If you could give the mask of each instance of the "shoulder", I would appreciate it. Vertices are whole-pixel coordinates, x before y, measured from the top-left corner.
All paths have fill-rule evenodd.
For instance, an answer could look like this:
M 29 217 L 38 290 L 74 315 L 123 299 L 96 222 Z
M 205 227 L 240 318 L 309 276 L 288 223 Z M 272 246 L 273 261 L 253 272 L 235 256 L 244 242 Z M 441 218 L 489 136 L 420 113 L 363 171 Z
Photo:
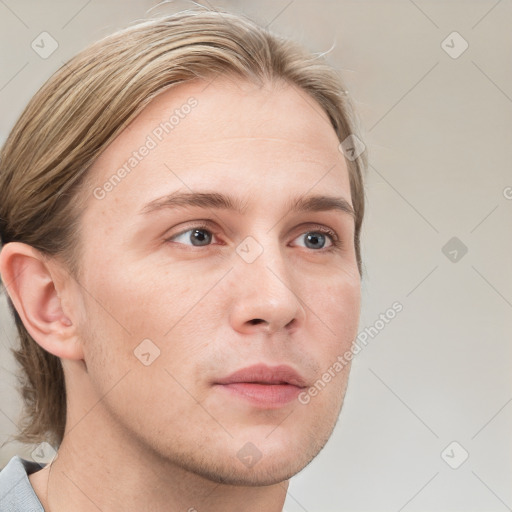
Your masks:
M 44 466 L 35 462 L 21 458 L 16 454 L 0 472 L 0 510 L 3 512 L 45 512 L 27 476 L 39 470 Z

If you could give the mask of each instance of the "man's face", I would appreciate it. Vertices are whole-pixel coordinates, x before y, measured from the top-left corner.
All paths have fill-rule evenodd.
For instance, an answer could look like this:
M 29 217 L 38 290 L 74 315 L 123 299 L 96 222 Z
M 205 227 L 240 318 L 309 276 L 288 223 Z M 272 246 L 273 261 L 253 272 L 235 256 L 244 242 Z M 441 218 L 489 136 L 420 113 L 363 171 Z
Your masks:
M 111 423 L 103 432 L 117 432 L 147 453 L 214 480 L 235 484 L 268 484 L 287 479 L 302 469 L 323 447 L 334 428 L 346 390 L 348 365 L 305 405 L 297 395 L 316 383 L 350 346 L 357 333 L 360 304 L 360 281 L 355 254 L 353 218 L 341 209 L 292 211 L 291 207 L 298 197 L 331 196 L 351 201 L 348 171 L 334 131 L 320 107 L 305 93 L 285 84 L 261 87 L 218 78 L 206 88 L 206 81 L 183 84 L 156 97 L 100 157 L 89 174 L 94 182 L 82 219 L 83 267 L 79 290 L 82 319 L 79 325 L 93 403 L 103 398 L 78 426 L 85 429 L 95 416 Z M 287 383 L 218 384 L 238 370 L 261 364 L 272 368 L 285 364 L 301 376 L 304 390 Z M 145 208 L 148 203 L 175 192 L 229 195 L 244 211 L 200 205 Z M 132 159 L 129 173 L 117 173 L 137 150 L 137 163 Z M 170 120 L 173 127 L 166 133 L 160 124 Z M 104 185 L 117 172 L 115 186 Z M 339 247 L 332 241 L 329 230 L 339 239 Z M 283 373 L 273 379 L 289 381 Z

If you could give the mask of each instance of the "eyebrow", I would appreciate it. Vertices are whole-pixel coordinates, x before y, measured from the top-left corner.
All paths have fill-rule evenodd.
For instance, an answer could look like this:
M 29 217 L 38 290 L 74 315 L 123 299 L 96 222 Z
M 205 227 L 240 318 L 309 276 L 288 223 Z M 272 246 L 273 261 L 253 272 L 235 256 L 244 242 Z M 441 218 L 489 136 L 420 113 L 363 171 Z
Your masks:
M 243 215 L 248 205 L 240 200 L 231 196 L 222 193 L 212 192 L 175 192 L 168 195 L 153 200 L 145 205 L 139 213 L 143 215 L 156 211 L 169 208 L 188 207 L 197 207 L 229 210 L 237 213 Z M 314 195 L 306 196 L 302 195 L 294 198 L 287 202 L 288 211 L 293 212 L 315 212 L 335 210 L 343 212 L 355 219 L 356 215 L 352 205 L 345 198 L 325 195 Z

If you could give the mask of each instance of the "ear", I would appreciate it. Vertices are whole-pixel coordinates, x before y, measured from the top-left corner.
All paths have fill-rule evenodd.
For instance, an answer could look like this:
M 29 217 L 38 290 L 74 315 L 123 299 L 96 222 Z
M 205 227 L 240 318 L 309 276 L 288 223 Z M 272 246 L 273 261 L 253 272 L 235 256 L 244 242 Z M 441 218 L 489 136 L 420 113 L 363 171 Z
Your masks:
M 69 286 L 71 278 L 67 272 L 59 271 L 57 263 L 53 263 L 39 251 L 29 245 L 18 242 L 10 242 L 5 245 L 0 253 L 0 271 L 3 283 L 26 329 L 33 339 L 46 351 L 60 358 L 67 359 L 83 359 L 84 357 L 77 333 L 76 322 L 72 311 L 66 312 L 62 309 L 62 303 L 73 304 L 72 292 L 73 288 Z

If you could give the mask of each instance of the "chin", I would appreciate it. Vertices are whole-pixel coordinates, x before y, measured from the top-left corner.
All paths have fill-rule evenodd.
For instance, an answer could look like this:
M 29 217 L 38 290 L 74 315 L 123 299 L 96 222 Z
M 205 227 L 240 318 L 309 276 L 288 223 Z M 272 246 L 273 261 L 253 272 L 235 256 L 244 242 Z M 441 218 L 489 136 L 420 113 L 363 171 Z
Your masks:
M 273 457 L 273 460 L 263 458 L 251 468 L 243 467 L 243 465 L 236 461 L 228 466 L 223 465 L 215 467 L 209 467 L 205 465 L 195 472 L 208 479 L 219 484 L 238 486 L 256 487 L 274 485 L 288 480 L 298 473 L 312 461 L 314 455 L 305 461 L 302 453 L 299 460 L 288 457 L 284 461 L 282 456 Z M 299 451 L 295 451 L 293 455 L 296 457 Z
M 316 456 L 327 442 L 329 435 L 324 431 L 323 435 L 309 436 L 303 436 L 299 439 L 286 437 L 282 431 L 279 435 L 270 435 L 265 441 L 264 436 L 254 436 L 254 444 L 246 441 L 232 440 L 226 443 L 218 440 L 202 443 L 185 452 L 175 453 L 168 453 L 167 459 L 172 465 L 216 483 L 225 485 L 255 487 L 274 485 L 288 480 L 305 468 Z M 261 451 L 256 447 L 261 445 Z

